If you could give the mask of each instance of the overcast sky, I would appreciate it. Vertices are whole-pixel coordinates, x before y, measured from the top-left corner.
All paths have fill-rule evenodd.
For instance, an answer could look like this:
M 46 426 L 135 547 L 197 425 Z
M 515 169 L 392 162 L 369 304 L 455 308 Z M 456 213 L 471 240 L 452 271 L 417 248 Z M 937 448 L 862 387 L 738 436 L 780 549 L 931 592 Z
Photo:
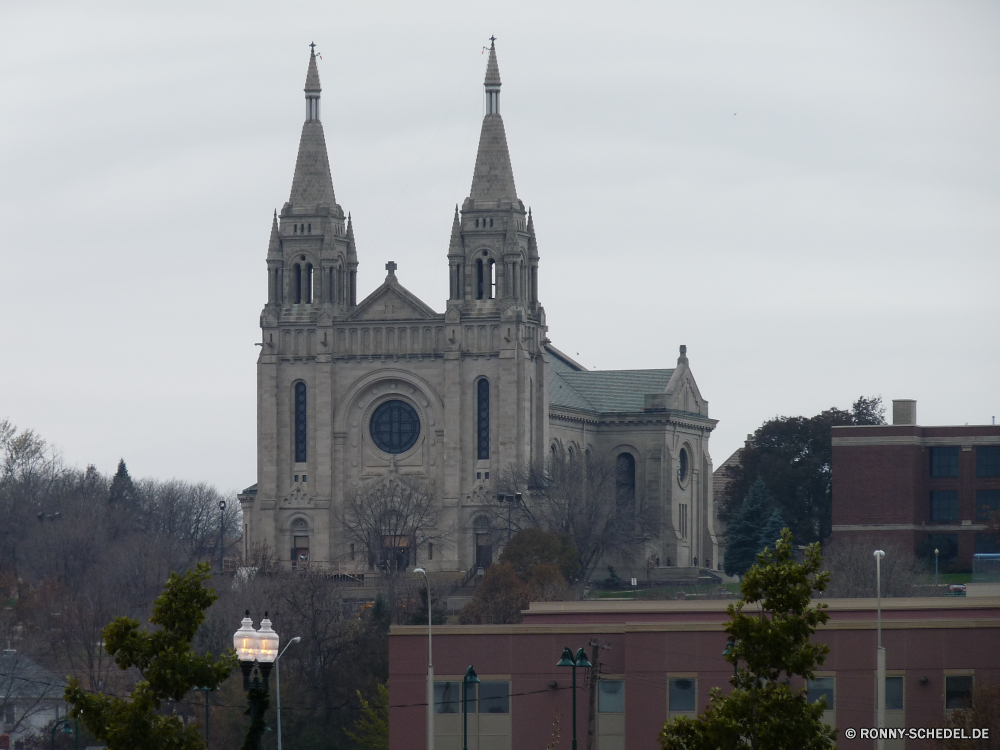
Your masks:
M 273 210 L 287 201 L 304 109 L 302 92 L 311 40 L 322 55 L 323 117 L 338 202 L 353 214 L 359 261 L 359 300 L 383 281 L 387 259 L 397 261 L 399 281 L 440 312 L 447 296 L 447 249 L 454 205 L 468 195 L 483 109 L 484 44 L 495 34 L 503 89 L 501 103 L 519 197 L 533 209 L 540 253 L 540 293 L 555 346 L 599 369 L 673 367 L 680 344 L 686 344 L 695 377 L 719 424 L 710 444 L 717 466 L 765 419 L 849 406 L 860 394 L 917 399 L 920 424 L 988 423 L 1000 409 L 1000 7 L 994 2 L 380 3 L 26 2 L 3 0 L 0 4 L 0 190 L 3 346 L 0 362 L 0 417 L 36 431 L 60 449 L 69 464 L 111 471 L 123 456 L 133 475 L 207 481 L 229 491 L 256 482 L 255 371 L 259 314 L 266 297 L 265 254 Z

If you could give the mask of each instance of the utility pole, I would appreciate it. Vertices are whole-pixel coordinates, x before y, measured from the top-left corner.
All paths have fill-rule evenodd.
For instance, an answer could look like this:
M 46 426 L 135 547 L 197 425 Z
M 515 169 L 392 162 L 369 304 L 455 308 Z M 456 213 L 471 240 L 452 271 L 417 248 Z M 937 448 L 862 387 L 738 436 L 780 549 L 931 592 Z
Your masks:
M 611 646 L 596 639 L 592 639 L 589 644 L 593 655 L 593 664 L 590 674 L 588 733 L 588 750 L 596 750 L 596 731 L 598 678 L 600 673 L 600 650 L 610 650 Z

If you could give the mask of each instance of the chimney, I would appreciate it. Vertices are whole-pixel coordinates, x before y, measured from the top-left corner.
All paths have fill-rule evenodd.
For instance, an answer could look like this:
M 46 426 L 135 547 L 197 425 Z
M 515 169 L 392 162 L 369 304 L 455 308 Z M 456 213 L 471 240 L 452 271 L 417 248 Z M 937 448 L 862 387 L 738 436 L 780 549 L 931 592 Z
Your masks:
M 892 408 L 893 425 L 916 425 L 916 400 L 894 400 L 892 402 L 893 410 Z

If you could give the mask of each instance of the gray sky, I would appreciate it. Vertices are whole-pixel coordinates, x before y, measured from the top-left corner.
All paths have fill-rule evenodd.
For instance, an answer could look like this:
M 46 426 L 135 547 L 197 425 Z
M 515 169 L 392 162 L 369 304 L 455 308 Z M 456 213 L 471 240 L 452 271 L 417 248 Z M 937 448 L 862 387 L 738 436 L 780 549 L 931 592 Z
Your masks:
M 0 6 L 0 183 L 3 345 L 0 363 L 0 416 L 37 431 L 61 449 L 68 463 L 111 471 L 123 455 L 133 475 L 205 480 L 230 490 L 255 482 L 255 381 L 259 314 L 266 297 L 265 255 L 272 211 L 287 201 L 304 108 L 302 90 L 311 40 L 322 54 L 323 116 L 338 202 L 353 214 L 359 260 L 359 299 L 382 282 L 386 260 L 398 261 L 400 282 L 439 311 L 447 295 L 446 254 L 454 205 L 468 194 L 483 107 L 484 46 L 495 33 L 504 92 L 501 101 L 519 197 L 533 208 L 541 258 L 540 291 L 554 344 L 592 368 L 673 367 L 681 343 L 718 426 L 710 445 L 717 466 L 763 421 L 776 415 L 813 414 L 863 395 L 916 399 L 922 424 L 987 423 L 1000 412 L 1000 3 L 986 2 L 389 3 L 4 2 Z

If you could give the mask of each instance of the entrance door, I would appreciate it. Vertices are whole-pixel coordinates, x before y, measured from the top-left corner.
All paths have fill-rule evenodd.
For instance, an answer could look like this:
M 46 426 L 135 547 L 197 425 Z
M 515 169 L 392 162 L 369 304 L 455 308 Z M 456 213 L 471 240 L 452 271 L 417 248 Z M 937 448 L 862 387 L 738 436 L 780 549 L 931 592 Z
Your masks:
M 492 535 L 489 533 L 476 533 L 476 567 L 485 569 L 492 565 L 493 557 Z

